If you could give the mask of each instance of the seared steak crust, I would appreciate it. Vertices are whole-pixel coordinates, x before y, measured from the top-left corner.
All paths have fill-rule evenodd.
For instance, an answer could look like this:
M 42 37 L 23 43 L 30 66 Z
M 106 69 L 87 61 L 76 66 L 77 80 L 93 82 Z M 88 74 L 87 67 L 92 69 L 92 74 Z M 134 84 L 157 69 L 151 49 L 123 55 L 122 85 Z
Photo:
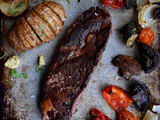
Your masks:
M 108 12 L 106 10 L 98 8 L 91 8 L 82 14 L 78 20 L 72 24 L 63 40 L 57 57 L 56 57 L 54 62 L 50 69 L 50 72 L 47 78 L 45 89 L 44 98 L 42 104 L 42 108 L 43 120 L 69 120 L 72 113 L 72 108 L 75 100 L 79 95 L 85 87 L 88 82 L 90 74 L 91 74 L 99 59 L 100 55 L 104 49 L 112 30 L 111 18 Z

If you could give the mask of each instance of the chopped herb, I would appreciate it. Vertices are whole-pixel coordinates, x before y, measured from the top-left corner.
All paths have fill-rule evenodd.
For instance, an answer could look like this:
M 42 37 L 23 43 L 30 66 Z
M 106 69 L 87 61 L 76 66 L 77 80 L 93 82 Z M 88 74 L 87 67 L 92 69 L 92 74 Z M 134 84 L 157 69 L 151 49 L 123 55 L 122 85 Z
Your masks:
M 67 0 L 68 3 L 70 3 L 70 0 Z
M 9 8 L 8 11 L 9 14 L 14 15 L 15 13 L 13 8 Z
M 42 0 L 42 2 L 45 2 L 45 0 Z
M 43 23 L 40 27 L 41 30 L 42 28 L 42 31 L 45 27 L 45 25 Z
M 16 78 L 21 78 L 21 76 L 17 71 L 16 69 L 12 69 L 10 73 L 10 76 Z
M 27 77 L 28 79 L 28 75 L 26 73 L 22 72 L 21 75 L 24 76 L 22 77 L 26 79 Z
M 36 72 L 38 72 L 42 70 L 42 67 L 37 66 L 35 69 Z
M 8 79 L 5 79 L 5 83 L 6 82 L 11 86 L 12 85 L 12 81 Z
M 6 51 L 0 58 L 1 59 L 3 59 L 6 55 Z
M 25 3 L 26 2 L 22 1 L 20 2 L 15 6 L 16 8 L 21 7 L 22 7 L 23 3 L 24 5 Z
M 39 34 L 40 37 L 43 37 L 44 35 L 44 33 Z

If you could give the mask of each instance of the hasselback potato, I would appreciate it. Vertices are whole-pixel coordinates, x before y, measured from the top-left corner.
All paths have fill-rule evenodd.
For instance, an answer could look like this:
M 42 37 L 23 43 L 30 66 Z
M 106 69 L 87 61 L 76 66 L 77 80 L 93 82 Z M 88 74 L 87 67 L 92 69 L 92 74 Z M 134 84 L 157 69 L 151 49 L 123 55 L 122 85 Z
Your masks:
M 42 3 L 36 6 L 19 20 L 17 22 L 11 29 L 8 34 L 9 42 L 12 47 L 19 52 L 23 52 L 27 50 L 30 50 L 40 45 L 44 42 L 47 43 L 52 40 L 59 34 L 62 29 L 66 16 L 64 8 L 59 4 L 55 2 L 51 1 L 45 1 L 47 2 L 42 2 Z

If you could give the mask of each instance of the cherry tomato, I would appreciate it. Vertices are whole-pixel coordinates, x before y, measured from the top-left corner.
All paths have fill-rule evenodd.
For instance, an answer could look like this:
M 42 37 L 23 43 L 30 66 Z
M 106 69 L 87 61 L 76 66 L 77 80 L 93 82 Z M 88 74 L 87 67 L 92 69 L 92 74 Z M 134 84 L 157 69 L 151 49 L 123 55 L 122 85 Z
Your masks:
M 106 88 L 102 91 L 103 96 L 106 101 L 116 112 L 120 113 L 121 111 L 126 109 L 133 101 L 133 100 L 128 94 L 128 93 L 121 88 L 117 86 L 112 85 Z
M 102 113 L 102 112 L 97 109 L 92 108 L 91 111 L 91 115 L 95 117 L 90 120 L 111 120 L 106 116 Z
M 147 45 L 150 45 L 154 40 L 154 33 L 152 29 L 150 28 L 146 28 L 142 29 L 139 35 L 139 40 L 142 44 L 143 43 Z
M 123 0 L 104 0 L 102 1 L 103 5 L 108 6 L 110 6 L 116 9 L 119 9 L 123 7 L 124 5 Z
M 124 110 L 120 112 L 119 116 L 119 120 L 137 120 L 135 116 L 129 111 L 125 110 Z

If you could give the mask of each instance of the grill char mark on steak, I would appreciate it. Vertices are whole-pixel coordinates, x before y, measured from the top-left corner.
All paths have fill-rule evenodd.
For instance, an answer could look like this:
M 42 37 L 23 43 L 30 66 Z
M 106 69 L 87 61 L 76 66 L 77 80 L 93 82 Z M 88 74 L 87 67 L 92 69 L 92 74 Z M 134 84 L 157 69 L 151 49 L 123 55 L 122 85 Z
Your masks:
M 101 9 L 97 7 L 98 8 L 91 8 L 82 14 L 82 16 L 76 21 L 78 22 L 73 23 L 69 29 L 67 34 L 63 40 L 62 39 L 62 44 L 60 48 L 59 53 L 53 64 L 50 69 L 50 72 L 47 78 L 45 89 L 45 95 L 42 104 L 42 108 L 43 120 L 68 120 L 71 116 L 72 112 L 72 108 L 75 100 L 86 86 L 89 77 L 97 63 L 99 59 L 101 53 L 104 49 L 109 37 L 112 28 L 111 19 L 109 13 L 105 10 Z

